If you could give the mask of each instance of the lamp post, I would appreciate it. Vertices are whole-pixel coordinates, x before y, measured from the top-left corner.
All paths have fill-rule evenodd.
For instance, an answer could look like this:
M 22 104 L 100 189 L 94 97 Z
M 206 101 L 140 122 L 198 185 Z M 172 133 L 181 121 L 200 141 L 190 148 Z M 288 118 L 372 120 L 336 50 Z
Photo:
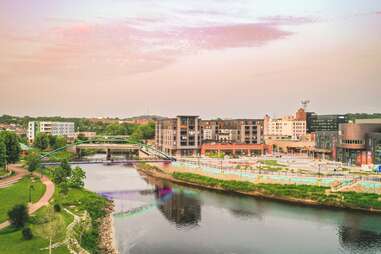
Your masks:
M 32 190 L 34 190 L 34 186 L 31 184 L 30 183 L 29 190 L 29 203 L 33 202 L 32 201 Z

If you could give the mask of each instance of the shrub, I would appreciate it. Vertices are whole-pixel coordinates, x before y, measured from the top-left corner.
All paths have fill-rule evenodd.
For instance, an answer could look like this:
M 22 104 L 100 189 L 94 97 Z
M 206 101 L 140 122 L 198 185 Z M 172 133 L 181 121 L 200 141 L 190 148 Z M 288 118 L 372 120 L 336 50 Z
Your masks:
M 18 204 L 20 205 L 15 205 L 8 213 L 9 219 L 12 225 L 17 228 L 23 227 L 25 225 L 29 218 L 27 207 L 23 204 Z
M 54 211 L 57 212 L 61 212 L 62 209 L 60 204 L 59 203 L 55 203 L 57 204 L 54 204 Z
M 31 229 L 28 227 L 24 227 L 26 228 L 23 228 L 22 232 L 22 236 L 24 240 L 30 240 L 34 237 L 33 236 Z

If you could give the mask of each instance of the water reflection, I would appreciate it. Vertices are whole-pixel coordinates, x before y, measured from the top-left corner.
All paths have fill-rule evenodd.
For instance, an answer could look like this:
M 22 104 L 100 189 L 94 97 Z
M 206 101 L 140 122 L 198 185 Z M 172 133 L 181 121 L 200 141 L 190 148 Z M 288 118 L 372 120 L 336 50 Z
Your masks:
M 199 200 L 195 198 L 181 190 L 177 189 L 173 189 L 168 187 L 162 187 L 156 186 L 157 190 L 155 194 L 155 198 L 159 201 L 158 204 L 158 209 L 164 216 L 167 220 L 175 224 L 177 228 L 182 228 L 187 227 L 191 228 L 198 225 L 198 223 L 201 219 L 201 204 Z

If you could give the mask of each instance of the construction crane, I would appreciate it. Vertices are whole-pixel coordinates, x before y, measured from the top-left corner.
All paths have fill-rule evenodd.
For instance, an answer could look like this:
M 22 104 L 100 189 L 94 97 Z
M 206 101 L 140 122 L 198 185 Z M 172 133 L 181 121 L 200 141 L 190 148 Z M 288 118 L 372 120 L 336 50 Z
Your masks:
M 310 100 L 302 100 L 301 103 L 304 110 L 305 112 L 307 108 L 307 107 L 310 102 Z

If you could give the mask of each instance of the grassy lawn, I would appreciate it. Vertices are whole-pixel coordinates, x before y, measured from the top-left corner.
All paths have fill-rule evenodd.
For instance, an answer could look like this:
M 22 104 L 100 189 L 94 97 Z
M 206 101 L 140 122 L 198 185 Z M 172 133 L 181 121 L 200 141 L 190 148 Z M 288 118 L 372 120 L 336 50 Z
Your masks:
M 0 177 L 3 176 L 7 175 L 9 172 L 3 169 L 0 169 Z
M 316 201 L 322 204 L 338 206 L 344 206 L 348 207 L 369 209 L 370 208 L 381 209 L 381 196 L 376 194 L 349 192 L 338 192 L 329 194 L 325 194 L 328 187 L 323 187 L 308 185 L 299 185 L 265 184 L 257 184 L 245 181 L 223 180 L 191 173 L 182 173 L 176 172 L 171 175 L 176 179 L 177 179 L 206 186 L 219 187 L 229 191 L 237 191 L 246 192 L 257 191 L 267 195 L 272 195 L 278 197 L 303 199 Z
M 261 160 L 257 161 L 267 166 L 282 167 L 286 167 L 286 165 L 278 163 L 276 160 Z
M 68 209 L 76 214 L 80 215 L 86 210 L 89 214 L 91 218 L 91 229 L 82 236 L 81 246 L 91 253 L 99 253 L 98 245 L 100 220 L 106 214 L 104 209 L 108 203 L 106 199 L 94 193 L 84 189 L 70 188 L 67 194 L 62 194 L 59 186 L 56 186 L 56 190 L 53 198 L 52 203 L 58 203 L 64 208 Z M 45 234 L 43 229 L 46 224 L 46 217 L 47 209 L 45 206 L 32 216 L 28 224 L 32 231 L 34 236 L 32 240 L 27 241 L 22 239 L 21 230 L 17 230 L 10 227 L 0 231 L 0 253 L 15 254 L 44 253 L 49 252 L 39 250 L 48 246 L 48 240 L 44 236 Z M 65 232 L 66 227 L 73 221 L 73 217 L 63 210 L 55 215 L 60 216 L 63 222 L 62 229 Z M 69 252 L 66 245 L 53 250 L 53 254 L 68 254 Z M 28 190 L 29 179 L 24 179 L 16 186 L 22 190 L 22 186 L 27 185 L 26 190 Z M 58 242 L 64 240 L 64 233 L 58 239 L 53 242 Z M 9 194 L 19 193 L 15 187 Z M 0 193 L 0 199 L 5 198 L 6 194 Z M 5 209 L 1 206 L 5 214 L 8 209 Z M 35 195 L 33 199 L 38 199 Z M 9 207 L 14 206 L 11 203 Z
M 9 227 L 1 231 L 0 232 L 0 253 L 15 254 L 45 253 L 48 253 L 48 250 L 41 250 L 39 249 L 48 247 L 49 242 L 45 235 L 43 230 L 45 217 L 47 210 L 46 208 L 41 208 L 37 213 L 32 216 L 28 225 L 32 230 L 34 237 L 30 240 L 23 240 L 22 237 L 21 229 L 16 229 Z M 73 219 L 70 215 L 62 211 L 57 216 L 63 217 L 62 218 L 66 227 L 69 223 L 70 224 Z M 53 254 L 69 254 L 69 252 L 65 245 L 60 247 L 52 250 Z M 64 240 L 64 235 L 61 235 L 55 242 Z
M 0 201 L 1 199 L 0 208 L 0 222 L 6 221 L 8 217 L 7 213 L 14 205 L 19 204 L 24 204 L 28 203 L 29 199 L 29 188 L 32 182 L 29 177 L 26 177 L 9 187 L 4 189 L 0 189 Z M 32 202 L 37 202 L 41 198 L 45 191 L 45 185 L 42 184 L 39 179 L 35 179 L 35 181 L 32 186 L 33 186 L 32 193 Z

